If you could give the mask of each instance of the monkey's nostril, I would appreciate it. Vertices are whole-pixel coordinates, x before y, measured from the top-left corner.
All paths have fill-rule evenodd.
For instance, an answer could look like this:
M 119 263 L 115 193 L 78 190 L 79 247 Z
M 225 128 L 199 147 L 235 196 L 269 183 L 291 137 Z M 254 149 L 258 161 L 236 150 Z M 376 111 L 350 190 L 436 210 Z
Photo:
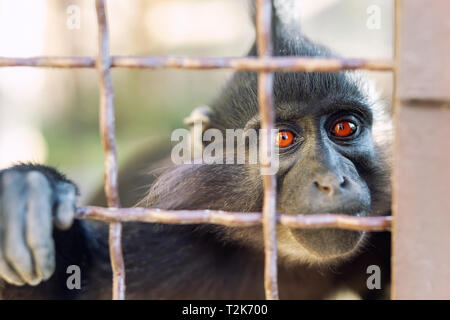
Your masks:
M 342 177 L 342 182 L 341 180 L 340 186 L 341 188 L 345 188 L 347 187 L 349 183 L 347 178 L 345 177 L 346 176 Z
M 323 192 L 328 194 L 332 193 L 332 189 L 331 187 L 327 185 L 323 185 L 316 181 L 315 180 L 314 184 L 319 190 Z
M 326 176 L 316 180 L 313 183 L 316 189 L 320 190 L 320 192 L 324 193 L 330 196 L 334 195 L 335 194 L 339 194 L 349 187 L 350 183 L 349 179 L 344 176 L 338 178 Z

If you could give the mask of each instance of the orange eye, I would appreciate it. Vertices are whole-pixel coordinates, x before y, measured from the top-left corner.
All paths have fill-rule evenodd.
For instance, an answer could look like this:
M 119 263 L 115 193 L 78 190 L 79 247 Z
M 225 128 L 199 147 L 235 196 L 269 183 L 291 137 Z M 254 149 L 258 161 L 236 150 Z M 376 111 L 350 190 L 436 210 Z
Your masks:
M 287 147 L 291 145 L 296 140 L 294 135 L 291 131 L 285 130 L 281 130 L 283 131 L 279 131 L 277 136 L 276 139 L 276 144 L 281 148 Z
M 336 123 L 333 129 L 333 133 L 335 136 L 342 137 L 347 137 L 353 134 L 356 130 L 356 125 L 353 123 L 349 121 L 341 121 L 337 123 Z

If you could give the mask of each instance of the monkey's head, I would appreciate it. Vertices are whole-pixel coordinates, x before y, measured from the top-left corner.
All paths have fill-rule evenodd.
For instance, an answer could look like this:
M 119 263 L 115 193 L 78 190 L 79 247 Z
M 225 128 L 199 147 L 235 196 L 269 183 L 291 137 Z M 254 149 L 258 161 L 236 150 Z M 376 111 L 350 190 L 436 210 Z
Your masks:
M 336 213 L 358 216 L 385 215 L 390 211 L 390 116 L 379 100 L 370 82 L 357 72 L 313 73 L 275 73 L 274 84 L 274 103 L 276 118 L 279 168 L 277 172 L 277 212 L 294 215 L 301 214 Z M 204 164 L 200 165 L 182 165 L 171 169 L 156 182 L 147 199 L 148 205 L 176 209 L 216 209 L 239 212 L 261 211 L 263 194 L 262 181 L 258 165 Z M 303 261 L 324 263 L 337 261 L 358 251 L 368 234 L 363 232 L 333 229 L 290 229 L 279 225 L 278 234 L 280 256 L 293 261 Z M 213 128 L 224 133 L 228 129 L 258 130 L 260 126 L 257 97 L 257 73 L 237 72 L 211 106 L 207 129 Z M 327 48 L 313 43 L 303 36 L 285 38 L 277 32 L 274 44 L 274 56 L 309 56 L 332 57 L 333 55 Z M 208 233 L 212 230 L 224 241 L 236 240 L 243 244 L 262 249 L 261 228 L 232 228 L 207 226 Z M 257 54 L 254 47 L 249 55 Z
M 358 72 L 337 72 L 333 73 L 276 73 L 274 81 L 274 100 L 276 115 L 276 127 L 279 131 L 277 139 L 279 162 L 277 177 L 278 200 L 277 209 L 279 213 L 298 214 L 336 213 L 356 216 L 386 215 L 390 209 L 390 115 L 381 104 L 371 83 Z M 333 229 L 291 229 L 279 227 L 279 247 L 281 255 L 313 262 L 325 262 L 348 256 L 357 251 L 368 234 L 363 232 Z M 212 106 L 211 125 L 220 129 L 231 128 L 258 129 L 260 125 L 257 100 L 257 75 L 253 73 L 237 73 L 219 98 Z M 302 36 L 295 39 L 278 40 L 274 45 L 275 56 L 287 55 L 333 57 L 328 49 L 315 44 Z M 261 181 L 256 167 L 244 176 L 249 190 L 262 192 Z M 259 195 L 255 200 L 262 200 Z M 239 202 L 239 195 L 235 201 Z

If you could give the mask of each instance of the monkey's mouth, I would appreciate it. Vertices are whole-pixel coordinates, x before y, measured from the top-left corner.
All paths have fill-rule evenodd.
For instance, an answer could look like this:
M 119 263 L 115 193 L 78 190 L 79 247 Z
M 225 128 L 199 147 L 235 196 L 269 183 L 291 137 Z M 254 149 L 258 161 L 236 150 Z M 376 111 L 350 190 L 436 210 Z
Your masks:
M 348 255 L 357 249 L 361 243 L 366 233 L 362 231 L 358 231 L 332 228 L 327 228 L 323 229 L 290 229 L 291 233 L 297 242 L 312 255 L 322 260 L 325 259 L 330 259 L 342 257 Z M 367 216 L 367 211 L 357 211 L 359 212 L 351 214 L 354 216 Z
M 357 231 L 337 229 L 291 229 L 291 233 L 299 244 L 303 247 L 312 255 L 320 259 L 331 259 L 346 256 L 356 249 L 363 238 L 365 233 L 361 231 Z

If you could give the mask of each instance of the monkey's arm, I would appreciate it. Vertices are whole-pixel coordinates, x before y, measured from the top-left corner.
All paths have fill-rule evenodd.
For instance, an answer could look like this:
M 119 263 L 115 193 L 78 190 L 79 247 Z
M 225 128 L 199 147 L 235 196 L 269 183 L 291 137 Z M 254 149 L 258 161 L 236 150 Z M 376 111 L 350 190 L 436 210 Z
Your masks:
M 41 165 L 19 165 L 0 172 L 0 299 L 110 299 L 112 278 L 108 246 L 108 224 L 101 222 L 74 220 L 76 191 L 76 186 L 55 170 Z M 187 298 L 193 294 L 187 289 L 181 292 L 180 286 L 199 286 L 198 295 L 204 298 L 209 296 L 210 285 L 204 285 L 202 281 L 192 281 L 192 274 L 198 273 L 198 277 L 209 279 L 206 283 L 214 282 L 221 283 L 214 267 L 209 271 L 209 266 L 218 264 L 216 257 L 205 253 L 219 251 L 212 244 L 211 239 L 207 240 L 197 232 L 191 232 L 196 226 L 164 226 L 156 224 L 130 223 L 124 225 L 123 245 L 127 269 L 127 283 L 130 289 L 127 293 L 130 298 Z M 81 288 L 69 288 L 68 281 L 72 274 L 67 267 L 76 265 L 81 272 Z M 230 290 L 221 289 L 216 292 L 232 297 Z M 225 261 L 219 262 L 220 269 L 224 269 Z M 236 295 L 234 286 L 232 291 Z
M 76 290 L 72 291 L 68 290 L 65 279 L 69 276 L 66 272 L 67 267 L 74 264 L 78 266 L 85 272 L 90 265 L 90 251 L 88 239 L 89 235 L 83 222 L 74 220 L 77 187 L 70 181 L 54 169 L 42 165 L 21 164 L 0 172 L 0 298 L 69 298 L 74 295 Z

